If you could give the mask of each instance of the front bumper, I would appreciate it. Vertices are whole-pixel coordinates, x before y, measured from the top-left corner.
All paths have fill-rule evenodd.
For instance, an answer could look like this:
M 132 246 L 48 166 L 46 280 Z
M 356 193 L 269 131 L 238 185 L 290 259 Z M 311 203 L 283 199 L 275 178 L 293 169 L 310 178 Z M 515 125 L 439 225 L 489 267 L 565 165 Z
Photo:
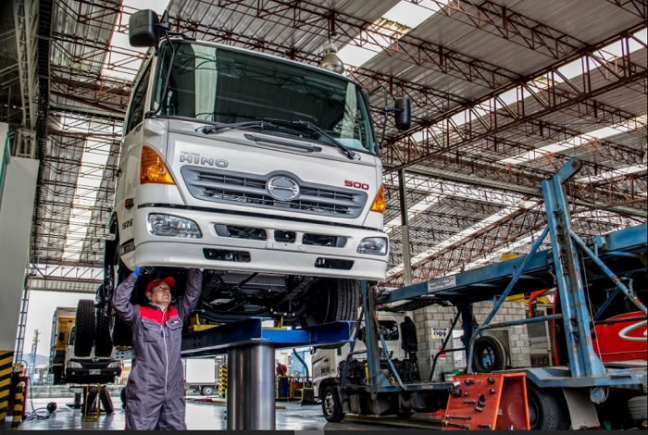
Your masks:
M 65 379 L 67 383 L 106 383 L 113 382 L 116 377 L 120 376 L 121 372 L 121 368 L 101 369 L 75 368 L 68 368 Z
M 134 217 L 135 250 L 122 256 L 122 260 L 131 270 L 138 266 L 191 267 L 214 269 L 344 278 L 380 281 L 384 279 L 387 267 L 388 255 L 357 254 L 358 243 L 366 237 L 387 237 L 383 232 L 356 228 L 237 215 L 156 207 L 138 209 Z M 175 237 L 152 236 L 147 230 L 147 217 L 149 213 L 169 214 L 192 220 L 197 223 L 202 233 L 202 239 L 187 239 Z M 267 235 L 267 240 L 254 240 L 219 236 L 215 225 L 246 227 L 264 230 Z M 314 234 L 341 237 L 347 239 L 343 247 L 334 247 L 303 244 L 303 234 Z M 296 234 L 295 241 L 290 243 L 279 242 L 274 239 L 275 231 L 290 231 Z M 234 252 L 239 261 L 224 260 L 211 255 L 215 251 Z

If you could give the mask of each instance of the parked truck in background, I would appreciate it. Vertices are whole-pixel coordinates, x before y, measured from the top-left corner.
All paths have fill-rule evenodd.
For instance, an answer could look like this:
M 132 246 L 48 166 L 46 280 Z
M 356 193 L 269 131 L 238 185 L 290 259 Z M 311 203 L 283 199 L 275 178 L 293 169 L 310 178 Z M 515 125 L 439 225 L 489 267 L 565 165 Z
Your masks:
M 313 386 L 315 397 L 321 400 L 324 418 L 331 422 L 340 422 L 346 413 L 362 415 L 387 415 L 408 416 L 414 412 L 433 412 L 445 405 L 447 394 L 423 391 L 411 393 L 407 392 L 381 393 L 374 400 L 365 390 L 367 383 L 367 356 L 364 338 L 364 322 L 361 322 L 356 343 L 348 343 L 337 349 L 316 349 L 312 356 Z M 413 384 L 421 381 L 416 356 L 417 344 L 416 331 L 410 318 L 401 313 L 377 312 L 378 328 L 385 341 L 386 349 L 382 349 L 380 363 L 381 370 L 393 386 L 398 383 L 390 370 L 385 354 L 389 354 L 395 369 L 404 384 Z M 342 377 L 346 377 L 346 382 L 342 382 Z
M 218 370 L 215 357 L 201 359 L 183 359 L 185 373 L 185 386 L 187 391 L 192 390 L 199 392 L 201 395 L 208 396 L 214 395 L 218 390 Z
M 186 267 L 205 268 L 203 293 L 197 310 L 203 320 L 221 324 L 254 316 L 281 318 L 284 324 L 314 325 L 355 318 L 360 301 L 359 290 L 362 279 L 374 282 L 384 279 L 388 261 L 388 237 L 383 231 L 384 192 L 379 144 L 375 139 L 367 96 L 358 84 L 342 75 L 320 68 L 238 48 L 184 38 L 168 38 L 153 11 L 142 11 L 132 14 L 129 25 L 131 45 L 151 47 L 136 79 L 127 113 L 116 181 L 115 203 L 108 230 L 114 239 L 107 241 L 105 252 L 105 281 L 99 292 L 101 312 L 110 315 L 110 300 L 115 287 L 137 266 L 157 266 L 159 273 L 178 277 L 175 295 L 182 295 Z M 384 107 L 384 112 L 394 112 L 398 129 L 409 128 L 409 100 L 397 99 L 395 108 Z M 116 345 L 129 345 L 130 333 L 112 334 Z
M 50 352 L 49 371 L 49 375 L 52 376 L 52 384 L 60 384 L 62 380 L 65 364 L 65 360 L 70 332 L 75 322 L 76 309 L 72 307 L 57 307 L 54 313 L 52 326 Z
M 61 307 L 54 310 L 49 370 L 53 384 L 86 383 L 100 384 L 113 383 L 122 371 L 121 361 L 114 360 L 112 344 L 108 342 L 106 336 L 109 332 L 107 325 L 100 325 L 95 316 L 94 300 L 80 300 L 76 309 Z

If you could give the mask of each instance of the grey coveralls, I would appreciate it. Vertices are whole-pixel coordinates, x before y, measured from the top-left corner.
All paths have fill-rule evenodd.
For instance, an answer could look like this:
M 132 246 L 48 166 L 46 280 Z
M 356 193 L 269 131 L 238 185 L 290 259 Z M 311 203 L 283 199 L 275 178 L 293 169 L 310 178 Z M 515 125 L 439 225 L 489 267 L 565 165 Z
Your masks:
M 114 310 L 121 319 L 133 329 L 133 345 L 136 355 L 126 388 L 126 430 L 140 430 L 169 429 L 186 430 L 183 368 L 181 358 L 181 337 L 183 321 L 197 305 L 202 287 L 202 273 L 197 269 L 189 269 L 187 277 L 186 295 L 175 306 L 171 305 L 163 312 L 160 308 L 154 305 L 134 305 L 129 301 L 137 278 L 132 274 L 115 289 L 112 302 Z

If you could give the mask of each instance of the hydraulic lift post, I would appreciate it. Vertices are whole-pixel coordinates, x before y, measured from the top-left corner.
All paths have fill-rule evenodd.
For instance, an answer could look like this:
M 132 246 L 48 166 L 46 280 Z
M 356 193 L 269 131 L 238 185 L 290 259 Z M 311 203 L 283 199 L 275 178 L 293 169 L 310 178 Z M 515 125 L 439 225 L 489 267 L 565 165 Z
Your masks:
M 189 334 L 182 338 L 182 357 L 204 357 L 228 353 L 227 430 L 276 430 L 274 366 L 275 349 L 313 346 L 349 342 L 351 338 L 352 321 L 340 321 L 302 329 L 278 329 L 261 327 L 265 318 L 251 318 Z

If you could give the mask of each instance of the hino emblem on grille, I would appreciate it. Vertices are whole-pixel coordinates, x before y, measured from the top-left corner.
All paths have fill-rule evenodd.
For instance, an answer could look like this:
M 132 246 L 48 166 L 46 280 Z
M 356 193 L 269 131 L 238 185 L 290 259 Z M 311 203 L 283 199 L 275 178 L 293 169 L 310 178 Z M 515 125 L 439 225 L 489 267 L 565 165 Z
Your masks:
M 269 179 L 266 184 L 266 188 L 271 196 L 276 199 L 282 201 L 290 201 L 294 199 L 299 195 L 300 191 L 299 185 L 292 179 L 285 176 L 276 176 Z

